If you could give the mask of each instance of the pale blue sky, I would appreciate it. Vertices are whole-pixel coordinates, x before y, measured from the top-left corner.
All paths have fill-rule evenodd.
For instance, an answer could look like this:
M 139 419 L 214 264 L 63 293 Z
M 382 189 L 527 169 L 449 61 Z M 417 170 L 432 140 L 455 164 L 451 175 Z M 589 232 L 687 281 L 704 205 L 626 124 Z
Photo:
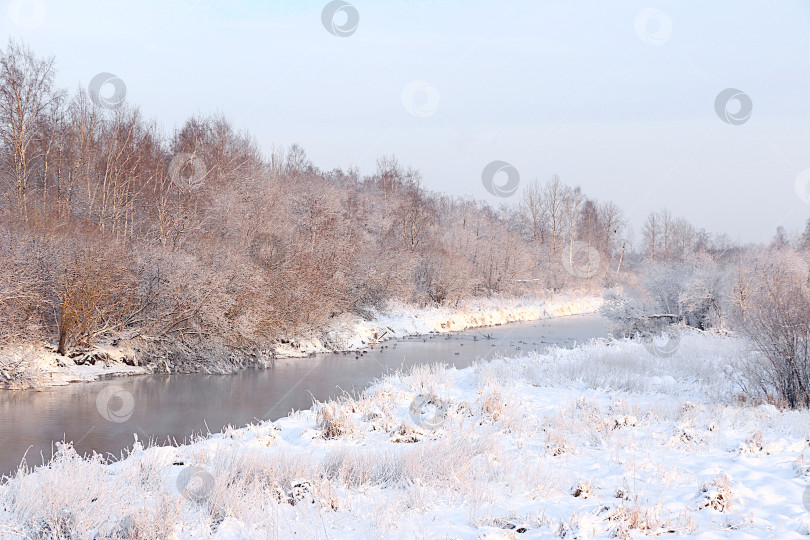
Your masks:
M 6 34 L 27 41 L 38 53 L 56 55 L 61 86 L 86 85 L 97 72 L 113 72 L 126 82 L 128 99 L 169 130 L 193 113 L 220 111 L 256 136 L 263 148 L 298 142 L 321 168 L 358 166 L 362 173 L 371 173 L 377 156 L 390 153 L 423 172 L 427 188 L 502 202 L 483 188 L 480 172 L 489 161 L 504 160 L 518 168 L 523 182 L 557 173 L 565 183 L 581 185 L 589 195 L 621 204 L 637 228 L 648 212 L 665 206 L 699 226 L 744 240 L 768 240 L 778 224 L 798 230 L 810 214 L 810 206 L 795 193 L 796 175 L 810 167 L 810 1 L 714 1 L 646 2 L 624 1 L 350 1 L 360 15 L 358 30 L 348 37 L 333 36 L 320 23 L 325 1 L 285 2 L 267 0 L 232 2 L 194 1 L 34 0 L 46 9 L 37 11 L 23 5 L 33 0 L 3 0 L 2 27 Z M 714 111 L 715 96 L 730 86 L 750 95 L 754 111 L 743 125 L 724 124 Z M 661 33 L 653 20 L 639 37 L 634 24 L 644 9 L 661 11 L 671 22 L 671 33 Z M 417 101 L 403 103 L 403 91 L 415 81 L 425 81 L 431 94 L 416 91 Z

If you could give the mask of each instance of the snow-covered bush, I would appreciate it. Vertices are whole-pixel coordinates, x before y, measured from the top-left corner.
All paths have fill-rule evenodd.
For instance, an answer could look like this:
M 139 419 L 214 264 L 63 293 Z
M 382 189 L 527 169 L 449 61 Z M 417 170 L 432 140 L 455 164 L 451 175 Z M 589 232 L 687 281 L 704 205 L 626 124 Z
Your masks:
M 810 284 L 808 278 L 810 267 L 806 255 L 788 249 L 778 250 L 774 249 L 762 254 L 748 271 L 747 288 L 742 291 L 740 310 L 743 329 L 755 344 L 756 354 L 750 356 L 747 363 L 749 385 L 746 389 L 748 393 L 760 399 L 771 398 L 792 408 L 810 406 Z
M 607 290 L 601 313 L 612 321 L 615 333 L 626 336 L 656 334 L 668 325 L 680 322 L 688 326 L 701 329 L 722 328 L 724 315 L 726 310 L 729 286 L 728 269 L 717 263 L 712 256 L 705 253 L 697 253 L 681 261 L 668 263 L 648 263 L 639 268 L 637 281 L 629 280 L 622 289 Z

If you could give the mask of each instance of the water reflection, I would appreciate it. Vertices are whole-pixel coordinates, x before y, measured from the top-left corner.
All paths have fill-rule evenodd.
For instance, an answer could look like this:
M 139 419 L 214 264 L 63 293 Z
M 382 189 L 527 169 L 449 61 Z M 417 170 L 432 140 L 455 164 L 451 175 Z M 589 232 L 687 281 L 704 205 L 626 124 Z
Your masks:
M 52 441 L 69 440 L 81 454 L 95 452 L 116 457 L 134 442 L 135 434 L 142 441 L 172 442 L 181 443 L 194 433 L 217 432 L 227 425 L 241 426 L 256 420 L 275 419 L 287 415 L 291 410 L 310 408 L 313 398 L 323 400 L 345 391 L 359 391 L 380 375 L 417 364 L 441 362 L 461 368 L 498 354 L 512 355 L 531 350 L 543 351 L 550 344 L 569 347 L 575 343 L 607 335 L 607 322 L 599 316 L 587 315 L 479 329 L 456 334 L 413 337 L 386 343 L 362 353 L 323 354 L 308 358 L 278 360 L 273 370 L 249 370 L 230 375 L 154 375 L 111 379 L 89 383 L 79 383 L 38 392 L 0 391 L 0 475 L 14 470 L 26 452 L 28 465 L 37 465 L 52 455 Z M 129 418 L 121 422 L 107 421 L 97 409 L 97 396 L 108 385 L 115 385 L 132 395 L 134 407 Z M 110 402 L 113 409 L 121 407 L 121 402 Z

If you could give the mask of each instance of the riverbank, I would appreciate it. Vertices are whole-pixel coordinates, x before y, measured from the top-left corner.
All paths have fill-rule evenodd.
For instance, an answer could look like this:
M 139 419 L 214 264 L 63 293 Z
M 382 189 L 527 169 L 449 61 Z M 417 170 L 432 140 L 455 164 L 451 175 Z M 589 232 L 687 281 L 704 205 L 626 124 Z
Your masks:
M 126 459 L 107 465 L 98 457 L 83 460 L 64 444 L 49 467 L 19 472 L 0 488 L 0 534 L 12 538 L 53 536 L 117 538 L 393 538 L 513 538 L 525 533 L 537 537 L 625 538 L 632 535 L 699 534 L 703 538 L 805 538 L 810 531 L 809 484 L 809 411 L 781 411 L 770 405 L 743 405 L 738 399 L 739 362 L 748 346 L 742 340 L 690 332 L 681 338 L 672 356 L 657 356 L 643 343 L 602 339 L 578 348 L 490 361 L 462 370 L 426 365 L 378 381 L 361 395 L 322 403 L 279 420 L 222 432 L 184 447 L 137 447 Z
M 0 349 L 0 388 L 15 389 L 34 389 L 97 380 L 104 377 L 180 372 L 229 373 L 245 367 L 270 367 L 273 358 L 303 357 L 317 353 L 358 350 L 382 341 L 420 334 L 453 332 L 472 328 L 597 312 L 602 302 L 601 297 L 556 295 L 543 298 L 519 299 L 474 299 L 455 307 L 420 308 L 402 303 L 392 303 L 383 311 L 373 313 L 366 319 L 348 313 L 337 317 L 328 327 L 305 336 L 277 344 L 259 358 L 237 359 L 230 355 L 193 362 L 180 362 L 169 357 L 153 358 L 145 357 L 134 347 L 103 343 L 86 352 L 72 358 L 56 354 L 52 346 L 40 343 Z

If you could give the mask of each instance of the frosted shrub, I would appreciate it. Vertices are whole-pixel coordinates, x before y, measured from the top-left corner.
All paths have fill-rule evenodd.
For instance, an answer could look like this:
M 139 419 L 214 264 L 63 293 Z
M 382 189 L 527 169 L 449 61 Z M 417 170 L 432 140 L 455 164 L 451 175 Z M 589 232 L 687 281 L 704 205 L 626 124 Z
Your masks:
M 496 421 L 502 418 L 505 408 L 504 397 L 500 390 L 494 390 L 481 397 L 480 403 L 480 414 L 482 418 L 491 421 Z
M 321 436 L 325 439 L 334 439 L 351 433 L 355 430 L 348 413 L 346 413 L 337 402 L 319 405 L 317 411 L 317 425 L 321 432 Z
M 572 486 L 570 492 L 573 497 L 586 499 L 590 497 L 594 494 L 595 489 L 592 480 L 583 480 L 578 482 Z
M 610 533 L 612 537 L 623 539 L 630 539 L 634 533 L 640 533 L 650 536 L 657 536 L 665 534 L 673 534 L 679 530 L 688 531 L 692 527 L 687 527 L 678 520 L 662 518 L 662 505 L 660 501 L 653 505 L 647 505 L 639 504 L 637 500 L 634 504 L 622 504 L 608 511 L 604 518 L 611 526 Z
M 725 512 L 729 510 L 734 502 L 735 496 L 730 484 L 730 479 L 724 474 L 712 479 L 710 483 L 702 483 L 699 489 L 698 500 L 698 508 L 710 508 L 718 512 Z
M 810 284 L 806 281 L 810 266 L 805 258 L 790 251 L 773 250 L 755 264 L 751 278 L 753 284 L 746 292 L 748 298 L 741 316 L 746 333 L 751 337 L 759 354 L 749 357 L 747 364 L 747 383 L 745 390 L 749 396 L 762 400 L 770 398 L 791 408 L 810 407 Z

